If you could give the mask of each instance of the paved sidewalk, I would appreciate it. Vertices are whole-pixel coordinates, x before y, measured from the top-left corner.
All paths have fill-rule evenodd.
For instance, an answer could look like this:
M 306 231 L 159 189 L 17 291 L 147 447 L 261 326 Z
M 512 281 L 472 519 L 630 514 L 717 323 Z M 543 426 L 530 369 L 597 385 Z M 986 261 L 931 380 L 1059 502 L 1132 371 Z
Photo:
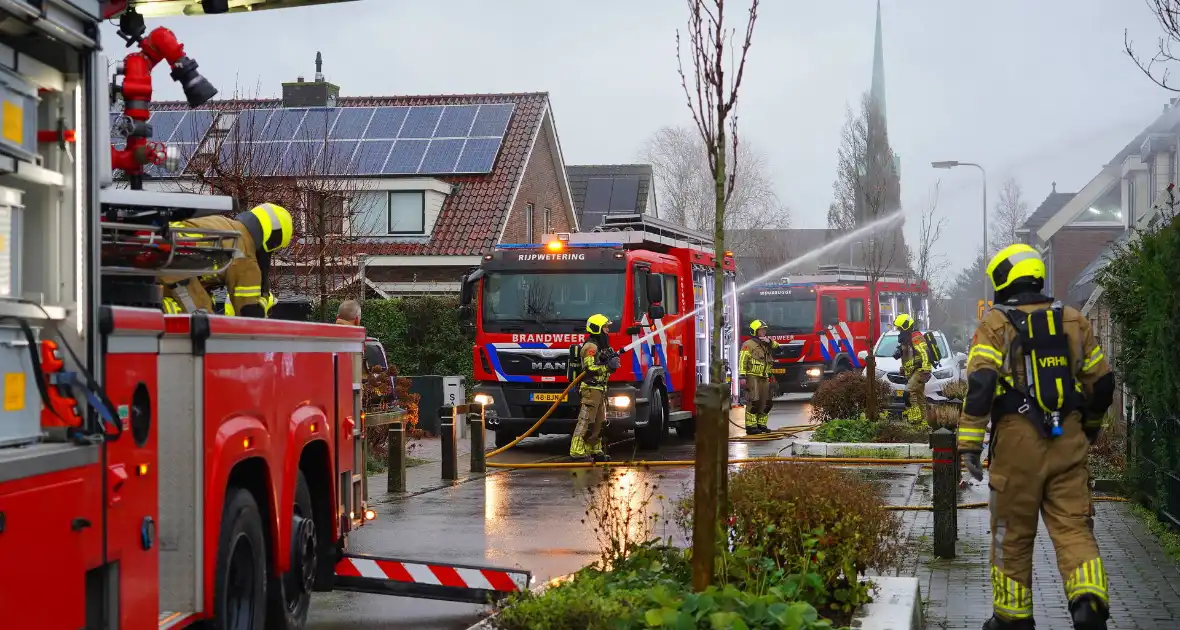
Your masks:
M 1168 557 L 1155 538 L 1133 514 L 1126 503 L 1096 503 L 1095 529 L 1110 584 L 1112 604 L 1111 630 L 1174 630 L 1180 627 L 1180 565 Z M 959 538 L 956 558 L 951 560 L 935 559 L 932 554 L 933 516 L 932 512 L 906 512 L 904 517 L 910 542 L 916 546 L 919 552 L 910 566 L 901 572 L 919 576 L 926 607 L 925 614 L 927 630 L 978 630 L 991 612 L 991 592 L 988 561 L 990 538 L 988 509 L 970 509 L 959 511 Z M 1072 630 L 1051 540 L 1042 524 L 1034 553 L 1034 603 L 1038 630 Z M 930 473 L 920 474 L 905 504 L 930 504 Z M 961 491 L 960 502 L 987 501 L 987 485 L 971 485 Z M 898 505 L 896 491 L 889 501 Z

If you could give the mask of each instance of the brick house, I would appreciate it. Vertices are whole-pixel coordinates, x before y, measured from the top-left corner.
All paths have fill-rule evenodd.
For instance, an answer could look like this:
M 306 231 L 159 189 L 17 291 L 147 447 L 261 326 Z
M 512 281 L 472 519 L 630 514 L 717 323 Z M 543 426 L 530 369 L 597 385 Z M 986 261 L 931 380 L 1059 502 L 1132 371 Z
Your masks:
M 184 102 L 155 103 L 152 122 L 158 141 L 161 129 L 192 154 L 180 175 L 153 183 L 156 189 L 173 189 L 191 173 L 198 157 L 211 152 L 224 158 L 228 144 L 249 117 L 258 128 L 252 137 L 255 144 L 283 142 L 291 145 L 272 172 L 278 177 L 298 146 L 319 156 L 307 159 L 322 170 L 329 151 L 340 149 L 331 160 L 352 166 L 322 175 L 337 178 L 349 192 L 340 202 L 348 219 L 338 222 L 341 233 L 352 232 L 334 260 L 335 279 L 329 282 L 332 292 L 357 292 L 363 279 L 370 294 L 385 297 L 408 293 L 457 293 L 461 276 L 499 243 L 533 242 L 547 232 L 579 230 L 548 93 L 365 97 L 339 97 L 339 88 L 317 76 L 315 81 L 284 83 L 283 98 L 215 101 L 191 112 Z M 168 121 L 169 116 L 204 117 L 194 133 Z M 291 270 L 275 263 L 280 278 Z M 307 131 L 313 117 L 322 130 Z M 278 142 L 271 139 L 272 130 L 282 135 Z

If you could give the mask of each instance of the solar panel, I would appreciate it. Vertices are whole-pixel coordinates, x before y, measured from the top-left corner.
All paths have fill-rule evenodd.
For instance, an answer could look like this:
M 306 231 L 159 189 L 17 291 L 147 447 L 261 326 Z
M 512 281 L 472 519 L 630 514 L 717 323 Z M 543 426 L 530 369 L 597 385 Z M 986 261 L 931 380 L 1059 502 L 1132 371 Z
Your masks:
M 635 212 L 637 204 L 639 183 L 639 177 L 617 177 L 613 179 L 613 188 L 611 196 L 609 209 L 611 213 L 628 212 Z
M 504 104 L 483 104 L 479 106 L 479 111 L 469 133 L 469 137 L 503 137 L 514 110 L 514 103 Z
M 394 139 L 398 137 L 398 133 L 407 117 L 407 115 L 411 108 L 405 107 L 378 107 L 365 133 L 365 139 Z
M 426 107 L 412 107 L 397 138 L 431 138 L 438 124 L 443 112 L 443 106 L 430 106 Z
M 613 182 L 612 178 L 598 177 L 592 177 L 588 179 L 586 196 L 584 201 L 583 208 L 584 212 L 602 214 L 608 213 L 612 194 Z
M 240 112 L 237 116 L 229 136 L 236 141 L 247 142 L 256 141 L 262 138 L 262 133 L 274 110 L 268 109 L 253 109 Z
M 342 108 L 339 116 L 329 135 L 329 139 L 359 139 L 364 137 L 364 133 L 375 108 Z
M 322 140 L 326 138 L 340 112 L 340 108 L 316 108 L 309 110 L 295 134 L 295 140 Z
M 353 154 L 359 142 L 355 140 L 331 140 L 325 143 L 316 163 L 316 172 L 328 175 L 344 175 L 351 174 L 353 167 Z
M 380 173 L 394 145 L 394 140 L 368 140 L 360 142 L 354 160 L 355 164 L 354 175 L 371 175 Z
M 431 141 L 417 173 L 428 174 L 452 173 L 463 149 L 465 140 L 460 139 L 436 139 Z
M 277 173 L 281 175 L 304 175 L 316 173 L 316 165 L 317 159 L 324 145 L 324 141 L 297 141 L 288 143 L 275 143 L 279 144 L 286 144 L 287 146 L 277 167 Z
M 381 174 L 411 174 L 419 172 L 419 166 L 430 142 L 426 140 L 398 140 L 394 145 L 387 161 L 382 169 Z
M 263 133 L 262 139 L 266 141 L 290 141 L 294 139 L 297 130 L 306 114 L 306 109 L 281 109 L 276 111 L 269 120 Z
M 501 140 L 497 138 L 468 138 L 466 142 L 461 155 L 454 169 L 454 173 L 487 173 L 491 171 L 501 144 Z
M 217 112 L 210 110 L 192 110 L 187 113 L 170 138 L 169 143 L 200 143 L 209 132 L 217 116 Z
M 150 117 L 149 122 L 152 128 L 151 141 L 163 142 L 167 142 L 173 133 L 181 123 L 187 112 L 181 111 L 166 111 L 162 112 L 153 112 Z
M 440 121 L 432 137 L 439 138 L 463 138 L 467 137 L 480 107 L 473 105 L 468 106 L 449 106 L 445 108 Z

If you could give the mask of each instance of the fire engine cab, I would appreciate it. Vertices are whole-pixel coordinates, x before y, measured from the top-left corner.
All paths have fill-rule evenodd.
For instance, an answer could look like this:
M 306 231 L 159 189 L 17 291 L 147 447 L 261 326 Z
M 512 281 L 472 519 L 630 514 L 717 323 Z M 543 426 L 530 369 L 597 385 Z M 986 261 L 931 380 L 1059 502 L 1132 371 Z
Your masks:
M 357 327 L 207 315 L 162 315 L 159 277 L 201 277 L 224 268 L 237 253 L 234 233 L 170 227 L 172 221 L 239 210 L 229 197 L 143 191 L 144 165 L 162 165 L 173 152 L 150 137 L 151 69 L 164 61 L 194 106 L 216 93 L 169 29 L 147 30 L 124 0 L 0 0 L 0 449 L 0 628 L 50 630 L 138 630 L 185 627 L 201 621 L 218 630 L 297 629 L 306 624 L 313 590 L 337 589 L 480 603 L 528 587 L 528 572 L 347 554 L 347 537 L 375 515 L 365 503 L 363 425 L 360 403 L 364 329 Z M 121 12 L 120 32 L 134 48 L 121 64 L 125 148 L 113 148 L 109 132 L 108 67 L 98 42 L 100 22 Z M 114 163 L 125 173 L 130 190 L 113 186 Z M 203 6 L 227 9 L 229 3 L 210 0 Z
M 655 449 L 673 425 L 682 437 L 694 435 L 694 397 L 697 385 L 709 382 L 709 337 L 714 326 L 712 306 L 716 281 L 724 284 L 726 317 L 720 323 L 726 363 L 735 369 L 737 357 L 735 263 L 731 253 L 723 254 L 724 277 L 715 278 L 715 254 L 709 236 L 646 215 L 613 215 L 593 232 L 547 235 L 545 244 L 500 245 L 464 278 L 461 300 L 466 316 L 475 322 L 474 360 L 476 401 L 485 405 L 489 427 L 495 428 L 497 445 L 508 444 L 538 420 L 556 402 L 568 383 L 566 371 L 570 347 L 586 340 L 586 319 L 599 312 L 615 322 L 609 332 L 611 347 L 620 354 L 621 367 L 610 376 L 607 415 L 610 431 L 634 429 L 640 448 Z M 572 434 L 578 414 L 579 397 L 575 389 L 539 429 L 537 434 Z
M 824 380 L 844 371 L 859 370 L 865 366 L 859 356 L 862 351 L 870 351 L 878 336 L 891 328 L 894 317 L 900 313 L 909 313 L 923 330 L 928 327 L 928 290 L 925 282 L 916 282 L 895 274 L 885 274 L 872 283 L 862 270 L 822 265 L 817 274 L 783 278 L 780 282 L 757 285 L 743 291 L 739 298 L 743 341 L 752 335 L 748 325 L 756 319 L 768 324 L 770 338 L 779 343 L 772 372 L 781 393 L 813 392 Z

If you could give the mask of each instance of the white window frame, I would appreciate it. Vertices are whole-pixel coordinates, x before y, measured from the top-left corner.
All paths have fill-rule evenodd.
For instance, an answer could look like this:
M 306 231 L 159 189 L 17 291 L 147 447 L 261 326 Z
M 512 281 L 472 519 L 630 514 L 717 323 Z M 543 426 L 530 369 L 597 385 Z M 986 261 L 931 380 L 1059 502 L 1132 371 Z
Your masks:
M 525 223 L 526 221 L 525 232 L 526 232 L 524 242 L 531 244 L 536 242 L 534 231 L 534 219 L 535 207 L 533 203 L 526 203 L 525 210 Z
M 387 191 L 386 226 L 385 234 L 391 236 L 420 236 L 426 234 L 426 215 L 425 190 L 391 190 Z M 402 195 L 406 196 L 411 195 L 417 196 L 420 202 L 421 214 L 421 228 L 410 230 L 395 230 L 393 220 L 392 212 L 394 208 L 393 199 L 395 195 Z

